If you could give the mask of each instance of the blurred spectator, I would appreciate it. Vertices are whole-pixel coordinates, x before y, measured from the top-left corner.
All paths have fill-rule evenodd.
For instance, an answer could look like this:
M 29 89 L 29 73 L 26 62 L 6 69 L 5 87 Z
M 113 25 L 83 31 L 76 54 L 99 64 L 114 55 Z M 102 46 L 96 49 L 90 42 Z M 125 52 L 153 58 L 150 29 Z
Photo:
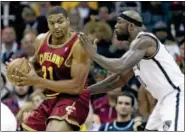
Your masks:
M 24 7 L 28 7 L 28 5 L 24 4 L 23 5 L 23 0 L 22 2 L 20 1 L 2 1 L 1 4 L 1 27 L 2 29 L 7 26 L 13 26 L 15 28 L 17 36 L 17 39 L 20 40 L 21 38 L 19 37 L 22 30 L 20 29 L 22 24 L 23 24 L 23 20 L 21 16 L 21 13 Z M 7 21 L 7 23 L 4 22 Z
M 39 92 L 41 93 L 38 93 L 34 92 L 29 98 L 29 99 L 34 105 L 34 106 L 38 107 L 44 100 L 45 96 L 44 97 L 43 93 Z
M 127 41 L 118 41 L 115 34 L 114 36 L 113 34 L 112 40 L 112 44 L 109 48 L 109 50 L 112 54 L 112 57 L 115 58 L 120 58 L 122 55 L 123 57 L 123 55 L 129 48 L 129 42 Z
M 94 71 L 94 77 L 97 83 L 98 82 L 99 82 L 105 79 L 107 75 L 107 71 L 103 69 L 99 68 L 95 68 Z
M 97 42 L 97 52 L 102 55 L 108 57 L 112 57 L 112 55 L 110 51 L 109 52 L 109 48 L 111 44 L 112 33 L 113 35 L 111 28 L 107 23 L 103 22 L 97 22 L 93 20 L 92 20 L 86 24 L 84 28 L 84 33 L 89 37 L 91 41 L 94 41 L 95 39 L 99 40 Z
M 153 32 L 163 44 L 164 44 L 168 37 L 167 26 L 165 22 L 161 21 L 160 21 L 156 23 L 153 28 Z
M 111 51 L 110 53 L 109 48 L 111 44 L 112 33 L 113 35 L 111 28 L 107 23 L 103 22 L 97 22 L 97 26 L 95 28 L 94 26 L 95 34 L 94 32 L 95 36 L 95 37 L 98 41 L 97 42 L 97 52 L 102 55 L 107 57 L 111 57 Z
M 77 8 L 78 11 L 80 15 L 80 18 L 85 22 L 83 23 L 87 23 L 90 19 L 90 15 L 93 14 L 97 14 L 97 11 L 96 11 L 98 8 L 98 2 L 92 1 L 89 2 L 85 1 L 81 1 L 77 2 L 63 2 L 62 1 L 61 6 L 67 10 L 68 13 L 71 9 L 76 8 Z
M 182 72 L 185 73 L 185 61 L 184 63 L 185 60 L 184 53 L 185 39 L 185 37 L 180 43 L 179 45 L 180 49 L 180 56 L 177 57 L 176 60 L 178 64 L 179 65 Z
M 98 18 L 97 18 L 99 21 L 106 22 L 111 19 L 110 18 L 109 12 L 107 7 L 101 6 L 103 7 L 100 7 L 99 11 Z
M 129 80 L 128 85 L 128 87 L 129 85 L 132 90 L 132 92 L 133 92 L 137 93 L 140 88 L 141 85 L 137 78 L 134 76 Z M 135 95 L 136 99 L 137 98 L 137 94 L 132 93 Z
M 105 6 L 101 6 L 103 7 L 100 7 L 98 15 L 96 18 L 96 20 L 101 21 L 99 22 L 104 22 L 108 24 L 109 24 L 109 25 L 111 28 L 113 30 L 116 23 L 116 14 L 112 13 L 109 13 L 108 8 Z
M 116 14 L 115 9 L 115 3 L 117 2 L 113 1 L 108 1 L 110 2 L 104 1 L 98 1 L 99 5 L 98 3 L 100 9 L 100 7 L 107 7 L 108 8 L 108 12 L 111 13 L 112 13 Z
M 138 94 L 137 96 L 139 88 L 136 86 L 136 83 L 135 85 L 133 79 L 134 80 L 138 80 L 135 78 L 133 78 L 129 80 L 128 83 L 129 84 L 127 84 L 122 87 L 122 92 L 125 92 L 133 95 L 135 101 L 132 111 L 132 117 L 134 117 L 140 115 L 139 113 L 138 102 Z M 132 81 L 133 81 L 133 82 L 129 82 Z
M 17 126 L 17 122 L 15 117 L 11 111 L 5 104 L 1 103 L 1 131 L 16 131 Z
M 176 43 L 173 41 L 168 39 L 167 25 L 163 22 L 160 21 L 158 22 L 154 25 L 153 32 L 156 36 L 165 46 L 168 51 L 174 58 L 175 60 L 176 56 L 180 55 L 179 47 L 178 47 L 177 43 Z
M 174 26 L 173 33 L 174 31 L 174 36 L 176 39 L 178 43 L 183 39 L 185 32 L 185 15 L 184 11 L 185 7 L 185 2 L 181 1 L 182 2 L 175 1 L 174 2 L 170 2 L 170 6 L 172 14 L 171 25 L 173 29 Z
M 95 82 L 93 83 L 95 83 L 99 82 L 105 79 L 106 78 L 108 73 L 106 72 L 108 71 L 100 67 L 96 67 L 95 63 L 92 65 L 94 66 L 92 70 L 91 71 L 92 77 L 93 77 Z M 101 97 L 105 96 L 105 93 L 101 93 L 103 94 L 99 94 L 91 95 L 91 100 L 92 102 L 98 98 Z
M 24 36 L 21 42 L 21 50 L 12 56 L 13 59 L 18 58 L 24 57 L 28 59 L 29 59 L 34 55 L 35 49 L 34 50 L 36 37 L 37 34 L 35 30 L 34 29 L 30 29 L 26 31 L 25 30 Z
M 96 114 L 100 117 L 101 123 L 111 122 L 116 119 L 117 114 L 116 113 L 115 107 L 116 101 L 117 96 L 120 94 L 121 90 L 121 88 L 117 88 L 113 90 L 108 92 L 107 95 L 104 96 L 97 99 L 93 102 L 93 107 L 95 115 Z
M 164 21 L 168 25 L 169 24 L 171 13 L 170 15 L 169 8 L 169 3 L 157 1 L 152 1 L 154 2 L 144 2 L 140 3 L 142 4 L 142 18 L 146 18 L 144 19 L 143 20 L 144 25 L 146 25 L 146 26 L 148 30 L 148 31 L 152 31 L 153 26 L 158 22 L 160 21 Z
M 133 130 L 136 131 L 144 131 L 145 129 L 145 127 L 147 123 L 146 119 L 145 121 L 141 116 L 136 116 L 134 119 L 134 123 Z
M 12 56 L 14 54 L 19 51 L 19 47 L 17 42 L 16 41 L 16 33 L 13 27 L 5 27 L 2 32 L 2 44 L 1 57 L 2 63 L 6 64 L 5 63 L 6 61 L 10 61 L 9 60 Z
M 46 16 L 49 9 L 50 9 L 51 5 L 49 1 L 42 1 L 38 2 L 31 2 L 30 7 L 31 5 L 31 7 L 36 13 L 37 18 L 39 16 Z
M 138 99 L 139 111 L 142 116 L 146 119 L 148 119 L 149 115 L 151 114 L 154 107 L 155 107 L 156 103 L 157 102 L 149 92 L 144 88 L 140 88 L 138 92 Z
M 83 4 L 83 2 L 77 1 L 72 1 L 74 2 L 70 1 L 71 2 L 67 1 L 63 1 L 62 3 L 61 1 L 61 5 L 64 9 L 68 10 L 66 11 L 68 12 L 72 9 L 77 7 L 79 4 Z M 86 4 L 88 8 L 89 7 L 90 9 L 97 10 L 98 8 L 98 2 L 94 1 L 90 1 L 86 2 L 84 0 L 84 4 Z
M 88 86 L 92 85 L 96 83 L 96 81 L 93 75 L 93 71 L 91 69 L 88 75 Z
M 92 42 L 95 38 L 95 28 L 93 28 L 97 26 L 97 21 L 96 23 L 95 19 L 92 18 L 92 20 L 85 24 L 84 27 L 83 31 L 90 39 Z
M 100 67 L 97 67 L 97 66 L 93 61 L 91 65 L 91 71 L 90 69 L 88 81 L 90 84 L 87 85 L 89 86 L 95 84 L 97 82 L 101 81 L 105 79 L 107 75 L 107 70 L 104 69 Z M 105 96 L 105 93 L 103 93 L 99 94 L 91 95 L 91 100 L 93 103 L 95 99 L 96 100 L 98 98 Z
M 82 125 L 80 131 L 98 131 L 101 124 L 101 122 L 99 116 L 95 114 L 94 114 L 91 104 L 90 106 L 89 113 L 84 125 Z
M 12 92 L 14 88 L 14 87 L 11 82 L 10 83 L 7 77 L 6 68 L 6 64 L 2 63 L 0 63 L 1 70 L 2 76 L 3 74 L 5 78 L 5 82 L 6 82 L 4 87 L 8 89 L 5 91 L 10 91 L 12 94 Z M 10 96 L 9 93 L 7 97 L 9 97 Z M 5 95 L 5 98 L 2 99 L 5 99 L 6 97 Z M 0 47 L 1 47 L 1 46 L 0 45 Z M 3 91 L 2 90 L 2 92 L 3 92 Z
M 12 85 L 12 83 L 9 82 L 8 78 L 7 78 L 7 75 L 6 75 L 6 65 L 4 63 L 0 63 L 0 67 L 1 67 L 1 74 L 2 74 L 2 77 L 4 75 L 4 79 L 5 79 L 5 85 L 3 86 L 8 89 L 3 92 L 3 89 L 2 89 L 2 93 L 4 93 L 5 92 L 6 94 L 8 91 L 12 92 L 14 88 L 14 86 Z M 5 99 L 6 97 L 9 97 L 9 93 L 8 96 L 5 96 L 5 98 L 2 98 Z M 0 46 L 1 47 L 1 46 Z M 3 94 L 2 95 L 3 95 Z
M 116 9 L 115 7 L 115 10 L 118 15 L 119 13 L 124 11 L 127 10 L 134 10 L 140 13 L 141 13 L 141 3 L 139 2 L 129 1 L 126 1 L 122 2 L 116 2 L 115 5 Z
M 74 8 L 69 11 L 69 15 L 68 15 L 70 20 L 70 24 L 71 28 L 77 32 L 78 32 L 82 31 L 83 23 L 83 18 L 82 20 L 78 10 L 76 9 L 78 8 Z
M 35 12 L 32 8 L 26 7 L 25 7 L 22 12 L 22 17 L 24 21 L 24 25 L 21 25 L 24 27 L 22 32 L 23 34 L 24 30 L 29 29 L 36 29 L 38 33 L 38 34 L 47 32 L 48 30 L 48 26 L 47 21 L 45 16 L 41 16 L 37 17 Z
M 131 116 L 132 112 L 132 109 L 134 105 L 134 97 L 130 94 L 125 92 L 125 93 L 120 94 L 117 98 L 116 101 L 116 105 L 115 107 L 117 112 L 117 116 L 116 120 L 115 120 L 112 122 L 107 121 L 107 122 L 100 127 L 99 131 L 133 131 L 134 121 Z
M 7 83 L 6 78 L 2 72 L 1 75 L 0 80 L 1 78 L 0 83 L 1 87 L 0 85 L 1 91 L 0 89 L 1 95 L 1 100 L 4 101 L 2 100 L 6 99 L 10 96 L 11 92 L 6 86 L 6 81 Z
M 77 7 L 78 10 L 80 14 L 80 16 L 84 21 L 84 23 L 86 23 L 90 20 L 90 16 L 92 15 L 96 15 L 97 14 L 97 10 L 94 9 L 89 6 L 88 2 L 82 1 L 84 2 L 79 2 L 78 6 Z
M 23 106 L 19 111 L 16 116 L 17 120 L 18 120 L 18 124 L 21 125 L 36 107 L 32 102 L 26 102 Z M 22 130 L 21 126 L 19 127 L 21 128 L 18 128 L 19 131 Z
M 28 86 L 18 87 L 20 86 L 15 86 L 13 95 L 7 99 L 2 102 L 7 105 L 14 114 L 15 115 L 17 114 L 21 107 L 25 104 L 28 99 L 30 94 L 31 94 L 32 90 L 33 89 Z

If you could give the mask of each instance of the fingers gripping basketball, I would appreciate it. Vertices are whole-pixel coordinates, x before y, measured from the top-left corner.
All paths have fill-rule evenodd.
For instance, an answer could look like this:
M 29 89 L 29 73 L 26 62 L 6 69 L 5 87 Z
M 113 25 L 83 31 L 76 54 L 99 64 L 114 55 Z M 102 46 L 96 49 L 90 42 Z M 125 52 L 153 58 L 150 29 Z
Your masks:
M 7 77 L 10 82 L 14 84 L 15 84 L 16 81 L 19 81 L 14 79 L 13 80 L 12 75 L 16 75 L 21 76 L 20 73 L 16 72 L 16 69 L 20 69 L 18 70 L 25 73 L 29 73 L 31 69 L 29 65 L 28 59 L 27 61 L 25 58 L 19 58 L 14 60 L 13 60 L 9 63 L 7 65 Z

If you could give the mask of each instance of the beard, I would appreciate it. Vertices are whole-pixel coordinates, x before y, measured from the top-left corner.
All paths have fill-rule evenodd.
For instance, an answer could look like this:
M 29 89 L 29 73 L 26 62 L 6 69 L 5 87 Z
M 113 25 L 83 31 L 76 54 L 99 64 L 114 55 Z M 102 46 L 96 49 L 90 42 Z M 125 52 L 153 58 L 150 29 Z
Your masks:
M 130 36 L 129 34 L 117 34 L 116 37 L 117 35 L 117 40 L 122 41 L 128 41 L 128 40 Z

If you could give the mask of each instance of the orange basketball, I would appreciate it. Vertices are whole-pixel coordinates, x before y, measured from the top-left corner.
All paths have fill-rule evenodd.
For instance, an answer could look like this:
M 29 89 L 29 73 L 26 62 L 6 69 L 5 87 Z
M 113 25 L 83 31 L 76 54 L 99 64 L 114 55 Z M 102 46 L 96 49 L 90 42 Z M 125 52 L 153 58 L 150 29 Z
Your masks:
M 19 75 L 18 72 L 17 74 L 15 70 L 16 68 L 23 72 L 28 73 L 29 73 L 31 69 L 30 68 L 28 60 L 24 58 L 19 58 L 17 59 L 16 59 L 10 62 L 10 63 L 7 67 L 7 77 L 10 82 L 14 84 L 14 79 L 13 81 L 11 76 L 14 72 L 15 75 Z

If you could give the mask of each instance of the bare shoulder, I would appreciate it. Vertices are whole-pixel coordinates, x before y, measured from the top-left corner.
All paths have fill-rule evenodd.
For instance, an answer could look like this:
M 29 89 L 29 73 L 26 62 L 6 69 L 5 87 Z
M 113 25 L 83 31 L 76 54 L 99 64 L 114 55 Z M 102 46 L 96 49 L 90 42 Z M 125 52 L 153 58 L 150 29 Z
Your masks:
M 36 38 L 35 46 L 35 50 L 39 50 L 38 49 L 44 40 L 46 36 L 48 33 L 41 33 L 43 34 L 39 34 Z
M 142 50 L 147 49 L 152 47 L 156 47 L 157 44 L 155 40 L 152 38 L 148 36 L 141 36 L 141 37 L 136 39 L 132 42 L 131 47 L 133 49 L 138 49 Z
M 39 34 L 36 38 L 34 48 L 35 48 L 35 52 L 33 57 L 31 59 L 30 57 L 30 61 L 33 65 L 36 61 L 37 63 L 37 56 L 38 58 L 37 54 L 41 45 L 45 38 L 47 34 L 48 33 L 41 33 L 43 34 Z
M 77 44 L 76 42 L 73 52 L 73 56 L 79 60 L 82 61 L 87 61 L 89 58 L 86 54 L 83 48 L 80 43 L 80 40 L 77 40 Z

